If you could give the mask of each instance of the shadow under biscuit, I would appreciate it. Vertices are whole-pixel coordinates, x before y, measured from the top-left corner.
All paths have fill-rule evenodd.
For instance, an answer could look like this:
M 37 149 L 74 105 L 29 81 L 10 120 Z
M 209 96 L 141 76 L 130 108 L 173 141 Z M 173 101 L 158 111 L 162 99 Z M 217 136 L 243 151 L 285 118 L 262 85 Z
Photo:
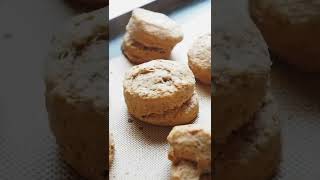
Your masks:
M 148 124 L 139 120 L 128 114 L 128 123 L 132 124 L 130 126 L 131 129 L 130 132 L 132 135 L 137 137 L 137 139 L 141 139 L 146 142 L 152 144 L 159 144 L 166 143 L 168 134 L 169 134 L 172 128 L 172 127 L 157 126 L 155 125 Z

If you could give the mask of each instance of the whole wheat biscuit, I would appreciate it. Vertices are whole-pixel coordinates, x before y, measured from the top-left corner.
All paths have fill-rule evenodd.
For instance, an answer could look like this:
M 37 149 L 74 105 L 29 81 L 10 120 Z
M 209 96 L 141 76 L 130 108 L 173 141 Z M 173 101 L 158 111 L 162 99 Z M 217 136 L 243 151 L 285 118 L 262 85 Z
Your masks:
M 228 29 L 224 27 L 215 27 L 214 34 L 213 48 L 214 52 L 213 71 L 213 90 L 212 99 L 214 107 L 213 110 L 213 123 L 215 128 L 215 140 L 218 142 L 223 142 L 234 131 L 250 121 L 253 114 L 259 110 L 262 101 L 266 95 L 266 92 L 269 85 L 269 81 L 271 62 L 269 56 L 267 47 L 262 37 L 252 22 L 251 24 L 236 30 Z
M 151 124 L 162 126 L 171 126 L 185 124 L 189 123 L 194 120 L 197 116 L 199 111 L 199 105 L 198 96 L 195 91 L 193 96 L 188 100 L 180 107 L 166 111 L 161 114 L 151 114 L 140 118 L 140 120 Z
M 172 48 L 183 39 L 183 33 L 180 26 L 175 22 L 167 16 L 163 14 L 139 8 L 132 11 L 132 15 L 126 28 L 127 31 L 133 39 L 137 41 L 146 46 L 164 48 Z
M 109 144 L 108 151 L 109 161 L 109 165 L 108 170 L 111 165 L 113 161 L 114 157 L 115 147 L 113 138 L 112 134 L 109 134 Z
M 193 43 L 191 47 L 188 52 L 188 63 L 196 78 L 202 82 L 206 84 L 211 84 L 211 33 L 209 33 L 201 36 L 196 39 Z
M 319 49 L 320 33 L 320 8 L 319 1 L 297 0 L 249 0 L 249 10 L 251 16 L 263 35 L 272 53 L 279 57 L 279 59 L 295 66 L 303 71 L 320 72 L 320 53 Z
M 134 66 L 126 74 L 123 83 L 123 91 L 128 110 L 133 116 L 139 119 L 152 114 L 161 114 L 165 112 L 182 106 L 182 104 L 191 98 L 195 89 L 195 81 L 194 76 L 188 66 L 174 61 L 164 60 L 154 60 L 143 64 Z
M 275 174 L 280 162 L 281 156 L 280 122 L 276 113 L 276 106 L 270 99 L 264 102 L 263 107 L 255 114 L 253 122 L 235 132 L 225 145 L 217 143 L 215 147 L 215 166 L 214 173 L 215 179 L 228 180 L 232 180 L 236 179 L 243 180 L 262 180 L 271 179 Z
M 54 135 L 63 159 L 82 176 L 89 179 L 105 180 L 109 178 L 105 176 L 108 167 L 108 163 L 106 150 L 108 142 L 106 124 L 106 114 L 108 113 L 107 86 L 107 56 L 105 52 L 105 45 L 107 41 L 106 12 L 106 8 L 93 12 L 80 15 L 74 18 L 67 24 L 65 29 L 59 33 L 55 35 L 51 42 L 52 48 L 46 63 L 45 79 L 46 87 L 46 105 L 50 127 Z
M 168 48 L 164 49 L 165 48 L 149 47 L 148 47 L 132 39 L 129 35 L 130 34 L 126 34 L 125 33 L 124 38 L 122 45 L 122 51 L 128 59 L 130 61 L 135 64 L 139 64 L 150 61 L 150 60 L 159 59 L 167 59 L 170 57 L 171 51 L 173 49 Z
M 167 139 L 170 145 L 169 158 L 173 163 L 177 163 L 183 160 L 191 161 L 196 163 L 197 167 L 201 170 L 201 173 L 207 172 L 211 172 L 211 131 L 203 128 L 198 125 L 193 124 L 191 125 L 186 125 L 178 126 L 174 127 L 168 136 Z

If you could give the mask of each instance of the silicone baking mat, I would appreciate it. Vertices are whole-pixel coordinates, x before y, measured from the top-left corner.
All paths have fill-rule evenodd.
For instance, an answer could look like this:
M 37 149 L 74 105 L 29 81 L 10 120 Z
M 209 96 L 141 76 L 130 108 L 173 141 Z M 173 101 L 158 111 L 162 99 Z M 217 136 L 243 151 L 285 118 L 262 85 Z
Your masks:
M 171 164 L 167 157 L 168 153 L 168 144 L 166 138 L 172 128 L 168 127 L 161 127 L 149 125 L 132 119 L 127 111 L 126 105 L 124 101 L 122 83 L 125 72 L 129 70 L 133 65 L 122 55 L 109 60 L 109 132 L 112 132 L 115 140 L 115 157 L 114 162 L 110 170 L 110 179 L 114 180 L 127 179 L 137 180 L 152 179 L 158 180 L 169 179 Z M 196 14 L 182 25 L 184 33 L 184 40 L 175 47 L 171 59 L 178 61 L 182 63 L 187 63 L 187 51 L 192 41 L 198 36 L 207 32 L 211 32 L 211 8 L 209 6 L 200 13 Z M 196 88 L 200 98 L 200 111 L 198 117 L 194 123 L 199 123 L 203 124 L 207 127 L 211 127 L 211 91 L 210 87 L 198 83 Z

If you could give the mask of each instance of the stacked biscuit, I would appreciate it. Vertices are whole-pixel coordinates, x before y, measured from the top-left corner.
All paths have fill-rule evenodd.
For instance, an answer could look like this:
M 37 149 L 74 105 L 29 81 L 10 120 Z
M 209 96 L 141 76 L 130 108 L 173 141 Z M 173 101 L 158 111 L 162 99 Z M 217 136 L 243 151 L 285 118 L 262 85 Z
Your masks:
M 52 40 L 52 49 L 46 64 L 46 103 L 50 127 L 60 148 L 63 159 L 82 176 L 91 179 L 103 180 L 108 178 L 106 174 L 108 166 L 107 151 L 109 149 L 109 157 L 113 158 L 113 143 L 107 148 L 108 136 L 106 122 L 106 114 L 108 113 L 107 86 L 107 68 L 108 58 L 105 52 L 105 45 L 107 40 L 106 13 L 106 9 L 101 9 L 96 11 L 80 15 L 72 19 L 61 33 L 55 34 Z
M 235 179 L 244 180 L 264 180 L 270 178 L 275 172 L 280 160 L 280 150 L 281 146 L 279 121 L 276 115 L 276 111 L 273 100 L 267 94 L 267 90 L 269 82 L 269 75 L 271 63 L 269 59 L 267 48 L 261 36 L 253 24 L 249 23 L 248 25 L 234 30 L 218 26 L 215 28 L 214 50 L 213 83 L 213 119 L 215 139 L 215 166 L 214 175 L 216 179 L 231 180 Z
M 124 95 L 129 113 L 135 118 L 148 123 L 161 126 L 170 126 L 188 123 L 195 119 L 198 113 L 199 109 L 198 97 L 195 91 L 195 79 L 193 73 L 188 67 L 188 66 L 174 61 L 164 60 L 154 60 L 149 62 L 134 66 L 126 74 L 123 84 Z
M 122 50 L 125 55 L 132 63 L 137 64 L 143 63 L 151 60 L 158 59 L 169 59 L 172 50 L 176 44 L 183 40 L 183 33 L 180 26 L 172 20 L 166 15 L 139 8 L 134 10 L 127 26 L 126 27 L 127 32 L 125 34 L 122 46 Z
M 193 124 L 191 125 L 186 125 L 178 126 L 174 127 L 168 136 L 167 139 L 170 145 L 169 154 L 169 158 L 173 163 L 171 175 L 171 179 L 176 180 L 186 179 L 191 180 L 196 180 L 200 179 L 201 175 L 211 172 L 211 132 L 210 130 L 200 126 L 200 125 Z

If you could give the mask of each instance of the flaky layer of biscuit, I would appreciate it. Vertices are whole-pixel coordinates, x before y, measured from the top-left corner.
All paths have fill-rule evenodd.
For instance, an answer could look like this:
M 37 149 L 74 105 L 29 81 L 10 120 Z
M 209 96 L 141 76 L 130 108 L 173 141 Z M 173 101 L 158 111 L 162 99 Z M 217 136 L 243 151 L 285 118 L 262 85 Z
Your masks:
M 198 96 L 195 91 L 193 96 L 186 102 L 180 107 L 166 111 L 160 114 L 151 114 L 140 118 L 139 120 L 152 124 L 156 125 L 165 126 L 170 126 L 186 124 L 191 122 L 197 117 L 199 110 L 199 103 Z
M 168 48 L 164 49 L 165 48 L 149 47 L 144 45 L 132 39 L 129 35 L 130 34 L 126 34 L 125 33 L 124 38 L 122 45 L 122 50 L 125 55 L 129 60 L 130 61 L 135 64 L 139 64 L 150 61 L 150 60 L 159 59 L 168 59 L 171 53 L 172 48 Z

